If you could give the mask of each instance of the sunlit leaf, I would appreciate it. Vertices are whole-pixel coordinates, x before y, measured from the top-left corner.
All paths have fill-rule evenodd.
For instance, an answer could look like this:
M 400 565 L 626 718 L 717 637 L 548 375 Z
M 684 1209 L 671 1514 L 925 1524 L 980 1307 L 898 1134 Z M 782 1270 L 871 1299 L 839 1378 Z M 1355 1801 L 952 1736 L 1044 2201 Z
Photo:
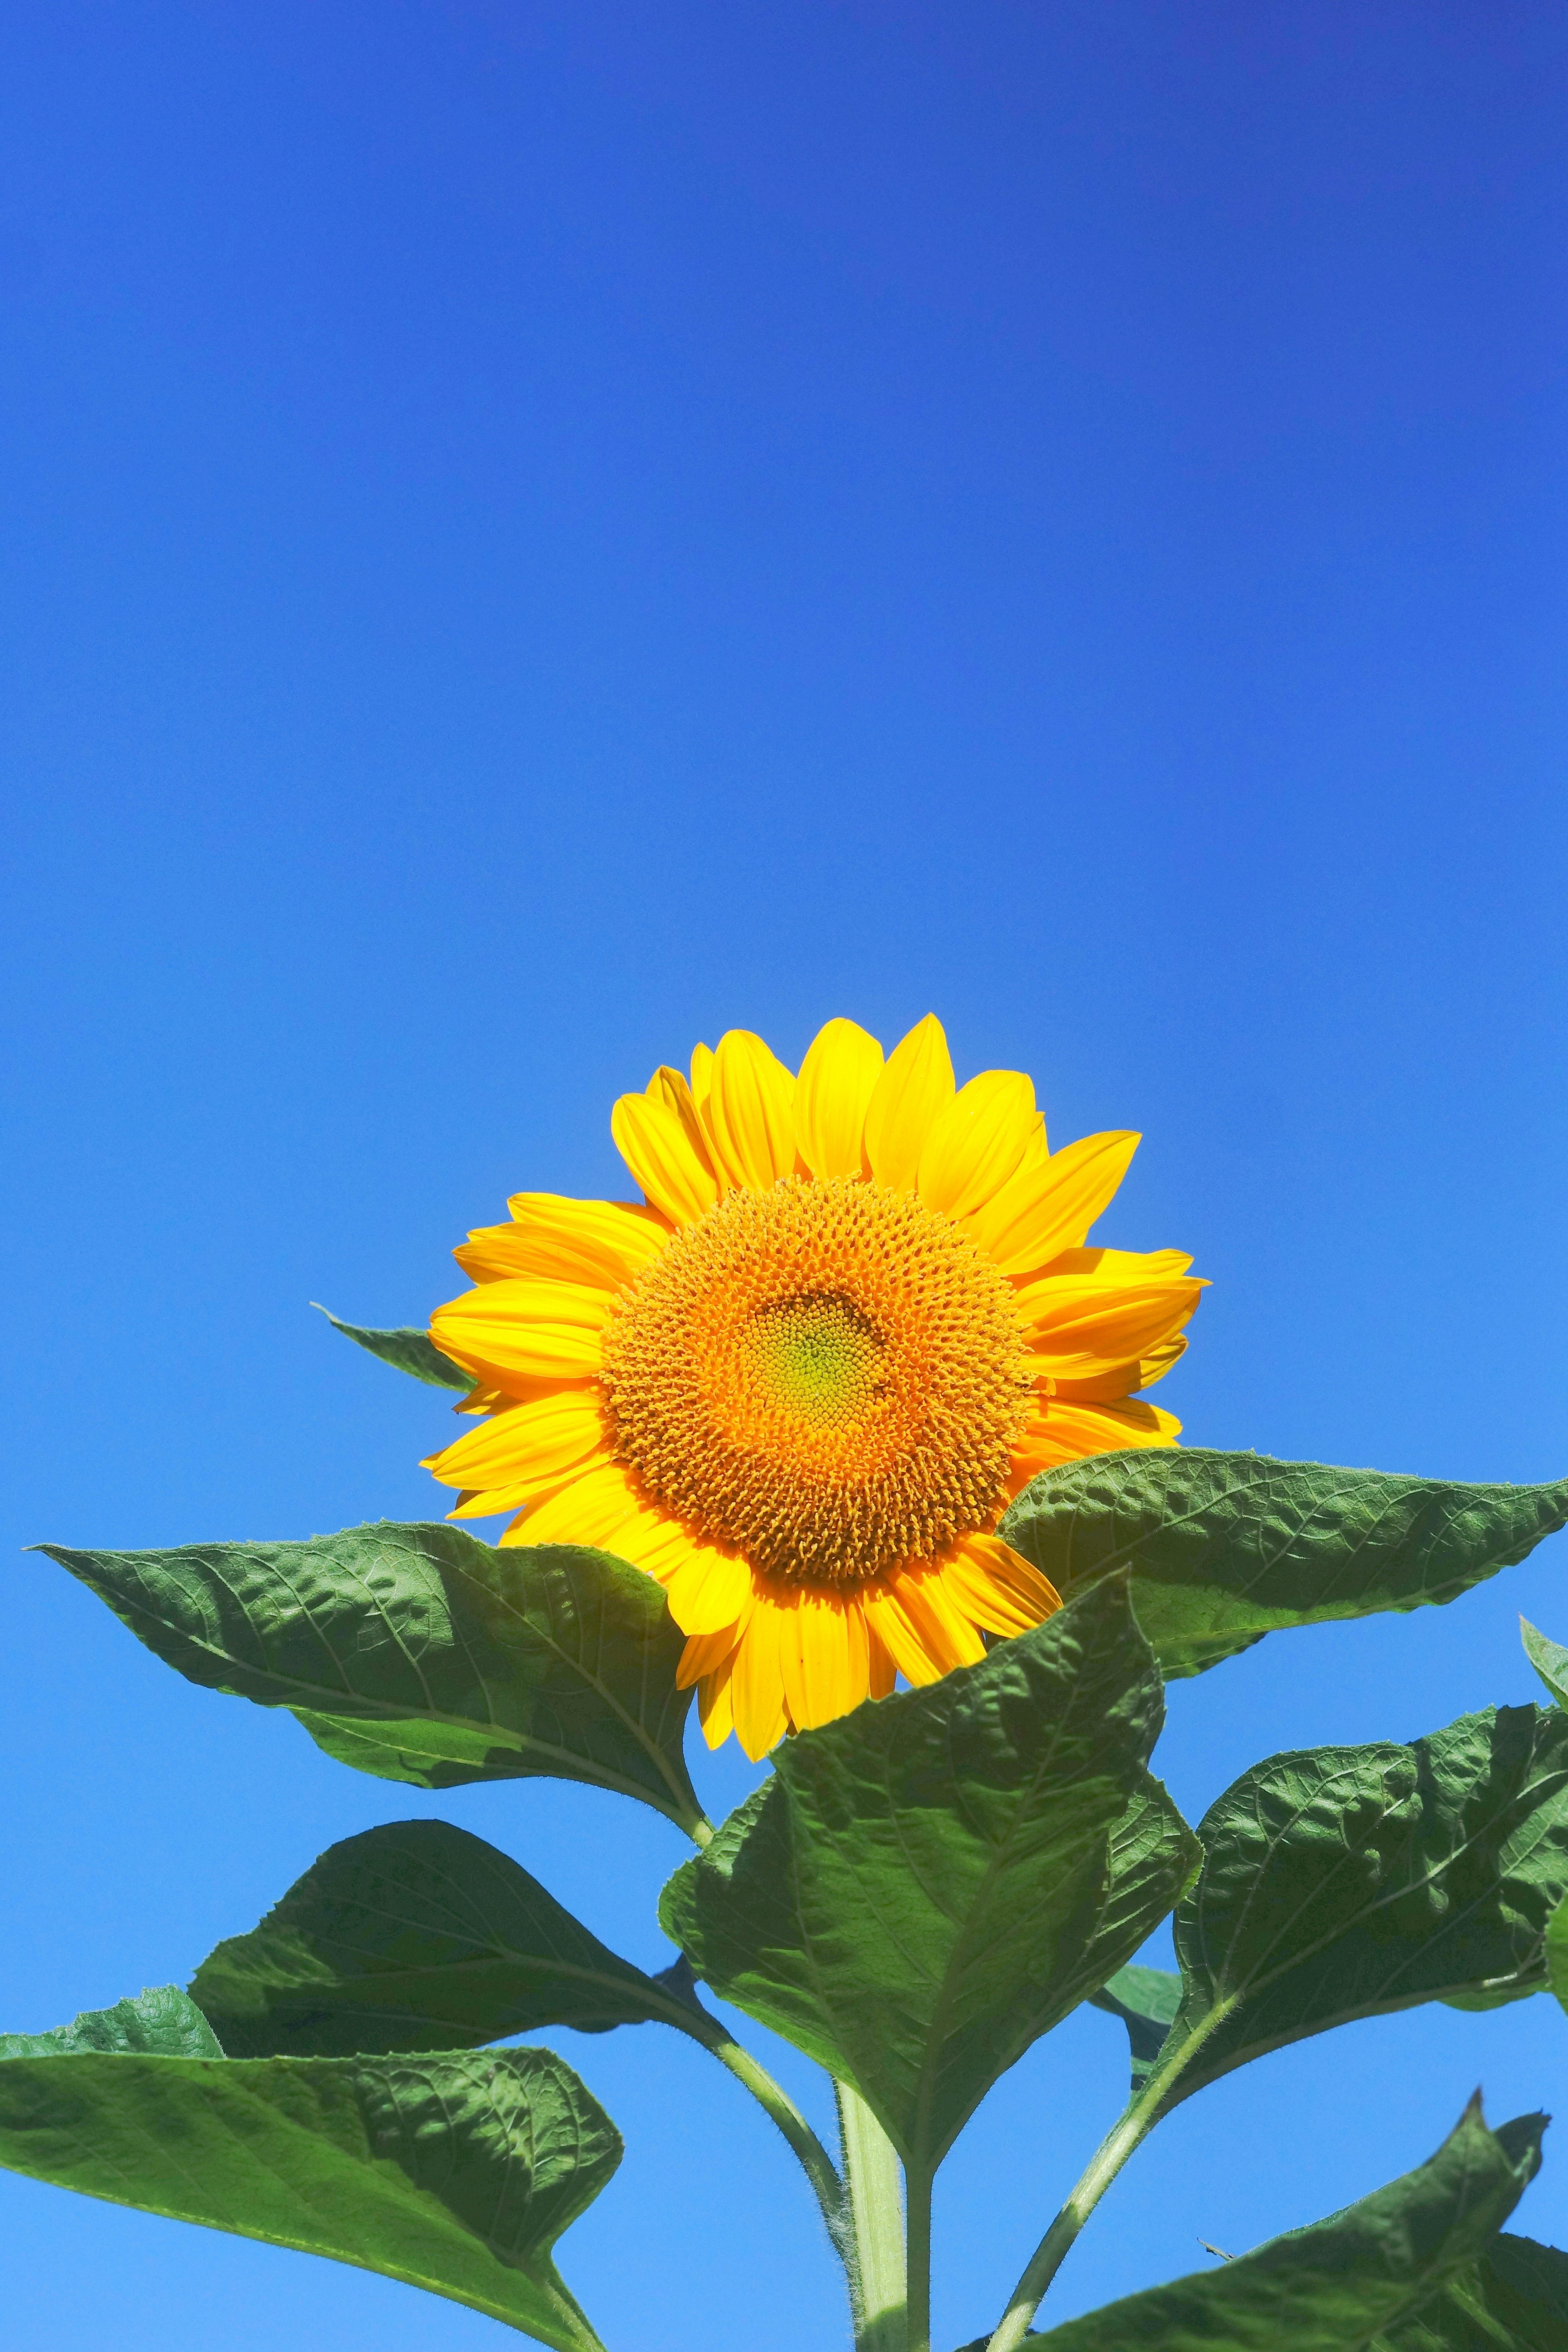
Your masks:
M 334 1328 L 384 1362 L 422 1381 L 451 1391 L 471 1392 L 475 1384 L 473 1377 L 435 1347 L 423 1327 L 371 1328 L 358 1327 L 343 1321 L 312 1301 Z

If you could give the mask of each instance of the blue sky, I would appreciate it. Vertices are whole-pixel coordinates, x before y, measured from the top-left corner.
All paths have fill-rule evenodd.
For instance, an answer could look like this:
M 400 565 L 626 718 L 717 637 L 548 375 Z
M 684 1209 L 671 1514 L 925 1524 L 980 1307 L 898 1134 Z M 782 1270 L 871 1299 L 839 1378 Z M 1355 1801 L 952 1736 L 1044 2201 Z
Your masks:
M 357 1355 L 308 1311 L 415 1321 L 459 1286 L 445 1252 L 519 1188 L 615 1192 L 611 1098 L 731 1024 L 760 1029 L 788 1059 L 838 1012 L 891 1039 L 935 1008 L 962 1066 L 1030 1069 L 1057 1136 L 1134 1125 L 1148 1138 L 1102 1238 L 1191 1249 L 1214 1282 L 1168 1401 L 1198 1442 L 1465 1478 L 1540 1479 L 1568 1467 L 1563 1374 L 1566 25 L 1544 5 L 826 5 L 395 0 L 319 6 L 19 0 L 0 28 L 0 434 L 7 1101 L 9 1690 L 2 2024 L 31 2030 L 191 1969 L 339 1836 L 424 1811 L 495 1839 L 636 1959 L 664 1958 L 651 1907 L 679 1841 L 626 1804 L 541 1783 L 426 1800 L 331 1764 L 288 1720 L 185 1687 L 26 1545 L 297 1535 L 439 1507 L 416 1461 L 450 1430 L 441 1401 Z M 1479 2080 L 1494 2118 L 1568 2098 L 1568 2021 L 1541 2000 L 1487 2018 L 1422 2010 L 1277 2054 L 1179 2110 L 1121 2179 L 1060 2279 L 1062 2315 L 1337 2207 L 1427 2155 Z M 558 2041 L 627 2133 L 626 2165 L 563 2255 L 613 2352 L 778 2352 L 843 2340 L 833 2275 L 788 2158 L 718 2068 L 651 2030 Z M 377 2344 L 479 2352 L 494 2324 L 382 2281 L 1 2178 L 0 2335 L 20 2348 Z M 1416 1733 L 1531 1690 L 1515 1612 L 1568 1633 L 1563 1541 L 1447 1612 L 1282 1638 L 1173 1693 L 1159 1763 L 1189 1815 L 1275 1748 Z M 1121 2095 L 1120 2029 L 1089 2012 L 1036 2047 L 966 2134 L 938 2192 L 941 2341 L 980 2331 Z M 1568 2242 L 1568 2160 L 1552 2137 L 1522 2226 Z M 734 1754 L 699 1767 L 715 1808 L 750 1783 Z

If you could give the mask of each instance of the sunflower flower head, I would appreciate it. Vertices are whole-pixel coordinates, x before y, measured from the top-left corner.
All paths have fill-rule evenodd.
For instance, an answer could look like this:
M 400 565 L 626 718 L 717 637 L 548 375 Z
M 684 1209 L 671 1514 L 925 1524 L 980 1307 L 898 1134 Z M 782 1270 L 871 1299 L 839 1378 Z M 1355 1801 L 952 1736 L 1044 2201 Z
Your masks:
M 681 1681 L 698 1685 L 705 1735 L 716 1746 L 733 1729 L 750 1757 L 906 1679 L 922 1684 L 984 1654 L 983 1635 L 1022 1632 L 1060 1605 L 1051 1585 L 994 1532 L 1006 1503 L 1040 1470 L 1100 1451 L 1175 1443 L 1179 1423 L 1135 1396 L 1175 1361 L 1202 1288 L 1184 1256 L 1087 1248 L 1087 1234 L 1115 1192 L 1139 1138 L 1115 1131 L 1050 1151 L 1030 1080 L 1016 1072 L 985 1072 L 958 1089 L 942 1026 L 928 1015 L 890 1055 L 848 1020 L 828 1022 L 794 1077 L 757 1036 L 737 1030 L 615 1105 L 611 1132 L 645 1198 L 637 1205 L 518 1194 L 508 1224 L 476 1231 L 455 1255 L 476 1286 L 432 1318 L 431 1336 L 478 1383 L 465 1408 L 489 1417 L 426 1465 L 462 1493 L 455 1517 L 516 1511 L 501 1543 L 576 1542 L 606 1548 L 657 1578 L 687 1639 Z

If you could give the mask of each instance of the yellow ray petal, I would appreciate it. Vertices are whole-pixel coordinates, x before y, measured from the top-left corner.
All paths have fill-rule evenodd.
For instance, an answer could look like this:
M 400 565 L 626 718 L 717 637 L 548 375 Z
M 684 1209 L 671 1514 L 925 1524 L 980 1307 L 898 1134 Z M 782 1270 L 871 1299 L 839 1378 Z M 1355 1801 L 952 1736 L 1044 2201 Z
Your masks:
M 759 1762 L 785 1733 L 787 1717 L 780 1651 L 781 1611 L 763 1594 L 753 1610 L 733 1659 L 730 1689 L 736 1736 L 749 1759 Z
M 920 1160 L 919 1192 L 926 1205 L 959 1219 L 982 1207 L 1016 1173 L 1031 1136 L 1045 1124 L 1036 1107 L 1033 1083 L 1022 1073 L 990 1070 L 970 1080 L 939 1114 L 926 1139 Z
M 702 1546 L 662 1580 L 674 1622 L 689 1637 L 717 1633 L 736 1625 L 746 1613 L 752 1591 L 752 1573 L 745 1563 Z
M 436 1345 L 460 1363 L 504 1386 L 510 1375 L 562 1380 L 576 1380 L 597 1370 L 601 1359 L 601 1333 L 614 1299 L 609 1292 L 579 1284 L 517 1278 L 489 1282 L 435 1310 L 429 1330 Z
M 1121 1402 L 1092 1405 L 1050 1398 L 1026 1433 L 1012 1461 L 1009 1486 L 1016 1493 L 1043 1471 L 1103 1453 L 1136 1447 L 1166 1447 L 1177 1444 L 1182 1425 L 1175 1416 L 1131 1398 Z
M 985 1654 L 980 1636 L 942 1588 L 941 1579 L 930 1569 L 900 1570 L 887 1587 L 867 1589 L 861 1598 L 869 1626 L 880 1638 L 907 1680 L 917 1685 L 929 1683 L 961 1665 L 976 1663 Z
M 1060 1252 L 1081 1245 L 1089 1229 L 1114 1195 L 1141 1138 L 1131 1131 L 1115 1131 L 1082 1139 L 1033 1166 L 1022 1166 L 984 1206 L 962 1222 L 1005 1274 L 1021 1274 L 1038 1269 Z
M 693 1139 L 669 1101 L 629 1093 L 619 1097 L 612 1110 L 611 1126 L 615 1144 L 649 1202 L 679 1226 L 693 1222 L 718 1200 L 720 1189 L 704 1145 Z
M 610 1538 L 645 1508 L 622 1464 L 611 1462 L 595 1465 L 572 1484 L 528 1511 L 500 1539 L 503 1543 L 532 1545 L 563 1543 L 614 1549 Z
M 782 1620 L 781 1652 L 789 1716 L 796 1730 L 815 1727 L 845 1715 L 869 1694 L 868 1643 L 863 1612 L 855 1601 L 802 1589 L 796 1608 Z
M 721 1037 L 714 1056 L 710 1089 L 703 1116 L 719 1171 L 731 1185 L 763 1192 L 794 1170 L 795 1152 L 793 1110 L 795 1078 L 760 1037 L 747 1031 L 731 1030 Z
M 609 1434 L 598 1392 L 593 1388 L 558 1391 L 539 1400 L 513 1405 L 422 1463 L 443 1484 L 460 1488 L 498 1488 L 567 1470 L 608 1447 Z
M 522 1276 L 571 1280 L 616 1290 L 629 1281 L 667 1245 L 670 1228 L 654 1211 L 624 1203 L 575 1200 L 547 1194 L 517 1194 L 509 1203 L 512 1223 L 476 1230 L 453 1255 L 476 1282 Z
M 702 1678 L 699 1696 L 700 1718 L 704 1738 L 710 1748 L 719 1748 L 733 1729 L 732 1694 L 734 1654 L 731 1653 L 711 1674 Z
M 863 1139 L 868 1105 L 884 1065 L 883 1050 L 877 1040 L 848 1019 L 834 1018 L 822 1028 L 808 1048 L 796 1084 L 794 1112 L 795 1138 L 802 1159 L 817 1179 L 858 1178 L 863 1172 Z
M 865 1150 L 874 1181 L 890 1189 L 910 1191 L 916 1188 L 921 1153 L 935 1119 L 953 1097 L 956 1086 L 944 1032 L 933 1013 L 926 1015 L 897 1045 L 875 1085 L 866 1111 Z
M 1049 1580 L 995 1534 L 973 1533 L 961 1539 L 941 1570 L 943 1582 L 961 1612 L 982 1629 L 999 1635 L 1014 1635 L 1038 1624 L 1061 1606 L 1060 1596 Z
M 1033 1376 L 1081 1381 L 1142 1358 L 1189 1321 L 1206 1285 L 1191 1277 L 1169 1278 L 1123 1286 L 1067 1277 L 1043 1281 L 1019 1295 L 1019 1313 L 1026 1318 L 1027 1360 Z
M 868 1663 L 868 1696 L 874 1699 L 884 1697 L 891 1694 L 896 1685 L 897 1668 L 892 1656 L 866 1617 L 863 1606 L 862 1618 L 866 1624 Z
M 690 1060 L 689 1087 L 694 1103 L 700 1112 L 703 1109 L 710 1093 L 714 1055 L 711 1048 L 700 1041 L 693 1049 Z
M 1148 1387 L 1164 1376 L 1185 1351 L 1189 1341 L 1180 1334 L 1158 1346 L 1139 1361 L 1126 1363 L 1096 1375 L 1076 1380 L 1058 1379 L 1052 1383 L 1054 1395 L 1080 1402 L 1119 1402 Z
M 459 1521 L 496 1516 L 507 1511 L 515 1511 L 522 1505 L 537 1497 L 535 1483 L 526 1481 L 506 1488 L 468 1490 L 460 1493 L 458 1506 L 444 1515 L 448 1520 Z M 565 1483 L 558 1478 L 555 1485 Z
M 1103 1247 L 1066 1249 L 1026 1277 L 1014 1277 L 1023 1283 L 1061 1275 L 1118 1282 L 1185 1274 L 1194 1263 L 1192 1256 L 1174 1250 L 1132 1252 Z
M 742 1638 L 755 1600 L 750 1595 L 742 1612 L 733 1624 L 710 1633 L 688 1638 L 677 1675 L 677 1687 L 684 1688 L 718 1673 L 732 1656 Z

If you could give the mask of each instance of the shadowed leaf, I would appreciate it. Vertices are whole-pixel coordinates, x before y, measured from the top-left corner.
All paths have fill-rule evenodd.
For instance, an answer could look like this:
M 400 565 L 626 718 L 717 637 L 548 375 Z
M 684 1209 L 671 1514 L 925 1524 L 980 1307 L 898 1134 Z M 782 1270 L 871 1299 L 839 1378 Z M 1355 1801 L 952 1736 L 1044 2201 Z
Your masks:
M 426 1329 L 418 1326 L 380 1328 L 353 1326 L 338 1318 L 317 1302 L 310 1302 L 336 1330 L 386 1363 L 424 1382 L 451 1391 L 468 1392 L 475 1387 L 474 1378 L 434 1346 Z

